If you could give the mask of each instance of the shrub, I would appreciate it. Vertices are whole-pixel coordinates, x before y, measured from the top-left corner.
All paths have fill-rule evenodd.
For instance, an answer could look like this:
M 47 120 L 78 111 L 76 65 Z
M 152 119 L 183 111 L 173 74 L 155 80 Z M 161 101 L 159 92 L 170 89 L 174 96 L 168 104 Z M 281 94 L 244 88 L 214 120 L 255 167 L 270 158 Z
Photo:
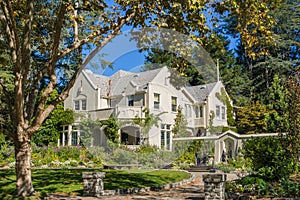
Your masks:
M 294 172 L 296 168 L 296 164 L 290 152 L 286 146 L 288 143 L 288 139 L 285 137 L 266 137 L 264 138 L 255 138 L 247 140 L 244 144 L 244 154 L 245 158 L 251 160 L 251 168 L 262 178 L 266 180 L 279 180 L 283 178 L 287 178 Z

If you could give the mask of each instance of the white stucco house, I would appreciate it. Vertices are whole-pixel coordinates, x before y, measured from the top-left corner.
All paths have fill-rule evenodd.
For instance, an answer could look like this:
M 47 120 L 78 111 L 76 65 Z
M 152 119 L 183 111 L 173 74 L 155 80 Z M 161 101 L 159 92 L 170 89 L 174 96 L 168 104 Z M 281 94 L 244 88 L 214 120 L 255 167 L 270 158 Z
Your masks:
M 144 116 L 143 109 L 148 108 L 150 112 L 160 117 L 159 126 L 153 126 L 148 134 L 148 140 L 151 145 L 155 145 L 166 150 L 171 150 L 173 135 L 171 130 L 177 113 L 178 105 L 183 108 L 183 113 L 188 123 L 187 127 L 192 137 L 199 136 L 207 136 L 211 135 L 208 130 L 210 125 L 210 120 L 212 121 L 213 126 L 227 126 L 226 105 L 217 97 L 224 86 L 220 81 L 203 85 L 188 87 L 174 87 L 170 82 L 169 78 L 171 73 L 167 67 L 139 73 L 134 73 L 120 70 L 111 76 L 105 76 L 94 73 L 87 69 L 82 71 L 75 83 L 64 103 L 65 109 L 72 109 L 76 112 L 87 114 L 94 120 L 103 120 L 108 119 L 112 115 L 116 116 L 119 121 L 123 121 L 120 132 L 120 142 L 129 145 L 139 145 L 141 136 L 141 128 L 131 121 L 137 116 L 143 118 Z M 64 126 L 62 133 L 58 142 L 58 146 L 73 145 L 78 145 L 80 138 L 80 129 L 78 125 L 80 119 L 73 124 Z M 95 131 L 93 138 L 93 145 L 101 145 L 105 143 L 105 136 L 101 128 Z M 214 119 L 210 118 L 213 111 Z

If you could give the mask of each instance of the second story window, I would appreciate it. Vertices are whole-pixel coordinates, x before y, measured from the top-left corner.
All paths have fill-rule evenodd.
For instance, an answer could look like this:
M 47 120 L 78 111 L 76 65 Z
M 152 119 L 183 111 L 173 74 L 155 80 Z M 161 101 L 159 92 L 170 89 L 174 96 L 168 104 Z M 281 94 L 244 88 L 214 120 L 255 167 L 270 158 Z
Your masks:
M 85 99 L 81 99 L 83 100 L 75 100 L 74 103 L 74 110 L 87 110 L 87 100 Z
M 75 104 L 74 109 L 76 110 L 80 110 L 80 102 L 81 101 L 77 100 L 73 103 Z
M 222 113 L 222 119 L 224 120 L 226 116 L 225 112 L 225 108 L 226 107 L 222 106 L 222 111 L 221 109 Z
M 178 111 L 177 110 L 177 97 L 171 97 L 171 110 L 174 112 Z
M 134 95 L 129 95 L 128 98 L 128 106 L 134 106 Z
M 218 104 L 216 107 L 216 119 L 220 119 L 220 106 Z
M 196 118 L 202 118 L 203 116 L 203 106 L 198 105 L 200 106 L 196 105 L 195 108 L 195 112 Z
M 160 103 L 160 94 L 156 93 L 154 93 L 154 109 L 159 109 Z
M 82 99 L 84 100 L 81 100 L 81 110 L 86 110 L 87 108 L 87 103 L 86 99 Z

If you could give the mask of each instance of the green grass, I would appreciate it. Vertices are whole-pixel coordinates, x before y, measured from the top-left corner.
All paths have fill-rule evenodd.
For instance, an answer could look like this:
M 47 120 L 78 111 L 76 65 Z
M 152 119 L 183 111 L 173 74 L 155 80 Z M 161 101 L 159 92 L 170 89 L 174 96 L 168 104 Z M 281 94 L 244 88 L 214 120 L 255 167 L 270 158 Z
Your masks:
M 87 171 L 102 171 L 106 172 L 104 180 L 104 189 L 107 190 L 122 188 L 137 188 L 151 186 L 157 186 L 186 179 L 190 177 L 188 173 L 172 170 L 159 170 L 147 171 L 143 170 L 127 171 L 110 170 L 84 169 L 32 169 L 32 177 L 35 190 L 41 194 L 56 193 L 60 193 L 76 195 L 82 195 L 83 183 L 82 176 L 82 172 Z M 15 188 L 15 174 L 14 170 L 0 170 L 0 199 L 11 198 L 14 192 Z

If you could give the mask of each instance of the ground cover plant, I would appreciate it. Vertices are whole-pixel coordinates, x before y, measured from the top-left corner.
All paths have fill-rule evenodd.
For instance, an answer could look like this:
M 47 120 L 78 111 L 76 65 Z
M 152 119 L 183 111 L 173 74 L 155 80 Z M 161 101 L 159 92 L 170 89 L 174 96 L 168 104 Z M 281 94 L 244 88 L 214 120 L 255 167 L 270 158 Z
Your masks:
M 109 190 L 121 188 L 138 188 L 152 186 L 158 186 L 173 182 L 177 182 L 185 179 L 190 178 L 190 174 L 182 171 L 170 170 L 130 170 L 126 171 L 112 170 L 100 170 L 106 172 L 104 180 L 104 189 Z M 82 195 L 83 187 L 82 172 L 87 171 L 101 171 L 98 169 L 33 169 L 33 182 L 36 186 L 36 190 L 41 197 L 51 193 L 60 193 L 76 195 Z M 8 169 L 4 170 L 0 170 L 0 199 L 12 199 L 15 189 L 15 171 L 12 169 Z

